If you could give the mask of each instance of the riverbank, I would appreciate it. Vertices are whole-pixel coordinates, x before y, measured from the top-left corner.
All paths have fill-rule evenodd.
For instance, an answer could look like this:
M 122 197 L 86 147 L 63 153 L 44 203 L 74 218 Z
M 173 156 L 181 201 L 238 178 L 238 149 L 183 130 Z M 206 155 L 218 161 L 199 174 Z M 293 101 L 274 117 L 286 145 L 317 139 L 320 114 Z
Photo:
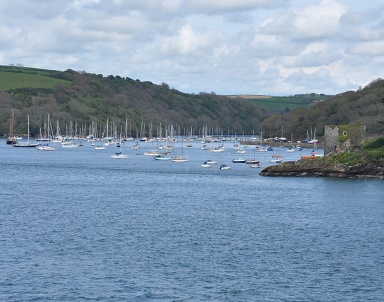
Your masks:
M 327 177 L 350 178 L 365 178 L 384 179 L 384 166 L 376 163 L 367 163 L 345 164 L 338 164 L 337 161 L 333 162 L 323 159 L 310 160 L 301 160 L 296 162 L 286 162 L 279 166 L 270 166 L 261 171 L 260 175 L 265 176 L 285 176 L 308 177 Z

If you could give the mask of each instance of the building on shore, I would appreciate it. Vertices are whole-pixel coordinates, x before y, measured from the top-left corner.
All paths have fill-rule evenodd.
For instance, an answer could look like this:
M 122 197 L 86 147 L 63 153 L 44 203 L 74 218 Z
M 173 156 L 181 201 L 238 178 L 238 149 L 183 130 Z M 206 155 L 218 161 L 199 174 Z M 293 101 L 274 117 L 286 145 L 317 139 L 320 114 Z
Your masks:
M 347 125 L 325 125 L 324 138 L 325 142 L 324 151 L 324 156 L 334 151 L 344 151 L 344 152 L 359 146 L 365 141 L 366 125 L 364 124 L 351 124 Z

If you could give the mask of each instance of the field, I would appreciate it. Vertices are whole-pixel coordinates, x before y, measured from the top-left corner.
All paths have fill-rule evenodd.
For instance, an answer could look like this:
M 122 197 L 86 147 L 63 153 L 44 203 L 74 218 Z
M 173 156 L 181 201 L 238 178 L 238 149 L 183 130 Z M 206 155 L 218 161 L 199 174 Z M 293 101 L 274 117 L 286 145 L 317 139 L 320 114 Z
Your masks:
M 30 87 L 31 88 L 54 88 L 58 84 L 67 86 L 71 85 L 71 82 L 66 80 L 55 78 L 50 76 L 50 71 L 48 70 L 30 68 L 11 66 L 0 66 L 0 91 L 12 90 L 13 89 Z
M 283 97 L 275 96 L 251 95 L 245 95 L 229 96 L 232 97 L 240 97 L 249 101 L 257 103 L 261 107 L 269 109 L 284 110 L 291 110 L 297 108 L 307 108 L 311 106 L 315 103 L 319 101 L 323 100 L 328 97 L 324 95 L 312 94 L 300 94 L 302 95 L 286 96 L 281 96 Z

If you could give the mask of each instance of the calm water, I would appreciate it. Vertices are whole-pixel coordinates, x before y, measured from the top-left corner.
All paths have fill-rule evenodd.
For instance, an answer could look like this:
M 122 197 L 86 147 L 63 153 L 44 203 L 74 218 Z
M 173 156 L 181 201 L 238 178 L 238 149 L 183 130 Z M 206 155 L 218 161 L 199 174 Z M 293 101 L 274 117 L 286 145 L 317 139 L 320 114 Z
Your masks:
M 116 147 L 111 146 L 103 151 L 96 151 L 89 145 L 71 150 L 59 147 L 52 153 L 8 146 L 0 139 L 1 184 L 0 199 L 0 301 L 384 301 L 384 184 L 382 180 L 327 179 L 323 178 L 268 178 L 259 176 L 260 169 L 251 169 L 247 164 L 232 164 L 231 160 L 238 157 L 228 142 L 228 153 L 214 153 L 202 150 L 199 142 L 187 150 L 191 161 L 185 163 L 159 162 L 147 156 L 136 155 L 157 146 L 142 143 L 139 151 L 130 150 L 131 143 L 121 149 L 130 157 L 119 160 L 110 158 Z M 232 170 L 220 171 L 217 165 L 205 170 L 199 166 L 209 158 L 231 166 Z M 272 152 L 256 154 L 265 168 Z M 299 158 L 300 152 L 286 154 L 281 150 L 285 159 Z M 253 153 L 249 150 L 240 157 L 253 158 Z

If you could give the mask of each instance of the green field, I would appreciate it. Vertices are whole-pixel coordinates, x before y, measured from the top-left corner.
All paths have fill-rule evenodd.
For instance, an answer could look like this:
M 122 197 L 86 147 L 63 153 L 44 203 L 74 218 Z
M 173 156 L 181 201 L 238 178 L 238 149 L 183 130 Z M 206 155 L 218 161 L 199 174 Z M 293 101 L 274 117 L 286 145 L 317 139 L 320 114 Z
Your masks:
M 9 66 L 0 66 L 0 91 L 4 91 L 9 90 L 20 88 L 54 88 L 58 84 L 69 86 L 72 84 L 71 82 L 66 80 L 55 78 L 50 76 L 50 71 L 47 70 L 30 68 Z
M 328 96 L 321 94 L 300 94 L 302 95 L 286 96 L 281 97 L 277 96 L 266 96 L 258 95 L 260 96 L 246 95 L 241 95 L 237 96 L 250 101 L 256 103 L 261 107 L 269 109 L 276 109 L 278 110 L 287 109 L 291 110 L 297 108 L 307 108 L 311 106 L 318 101 L 325 100 Z

